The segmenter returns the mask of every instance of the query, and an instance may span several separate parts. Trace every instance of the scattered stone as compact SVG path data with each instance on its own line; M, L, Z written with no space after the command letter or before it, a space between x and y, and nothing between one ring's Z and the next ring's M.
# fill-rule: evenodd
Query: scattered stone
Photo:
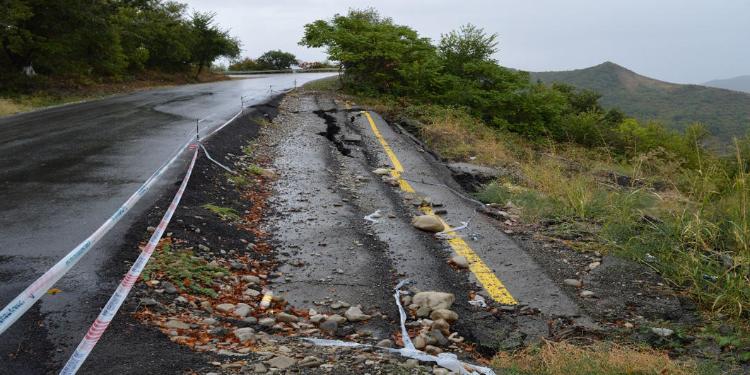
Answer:
M431 310L444 309L450 309L450 308L455 300L455 296L453 294L449 293L430 291L426 292L420 292L414 295L412 302L420 307L423 306L429 307Z
M224 313L228 313L234 310L236 305L228 303L223 303L225 304L220 304L216 306L216 310L217 310Z
M348 321L355 322L366 320L371 318L371 316L363 313L360 308L359 306L352 306L344 314Z
M580 280L574 279L566 279L562 282L566 285L576 287L580 287L582 286L582 282Z
M443 231L445 228L443 223L437 216L433 215L420 215L422 216L417 216L412 219L412 225L418 229L424 231L431 232L435 233Z
M381 175L381 176L390 174L390 169L388 168L378 168L373 171L376 175Z
M253 367L253 372L256 373L265 373L268 371L266 367L266 366L261 363L255 363Z
M337 321L331 320L327 320L320 323L319 327L322 331L327 333L329 334L333 334L338 329L338 325Z
M246 289L243 293L243 294L254 298L259 296L261 293L261 292L254 289Z
M309 320L314 324L319 324L326 319L326 316L324 315L319 314L311 316Z
M244 303L238 303L235 308L233 312L234 316L235 315L243 318L247 316L252 310L250 306Z
M435 375L450 375L451 373L450 371L444 368L437 367L433 369L432 374Z
M389 339L385 339L380 341L375 345L378 347L387 348L391 348L394 346L393 342Z
M260 278L256 276L250 275L243 275L241 278L242 281L247 283L254 284L259 284L260 282Z
M467 258L463 256L455 256L451 258L451 262L455 264L456 266L460 268L465 269L469 267L469 264Z
M442 319L450 323L457 321L459 317L457 313L453 311L446 309L438 309L433 311L430 315L430 319L435 320Z
M419 366L419 361L418 361L415 359L409 359L402 363L401 366L402 367L406 369L413 369Z
M215 325L219 322L216 319L212 318L204 318L202 322L204 324L211 325Z
M234 336L238 338L239 339L241 343L245 343L247 341L253 341L255 338L255 331L251 328L239 328L234 330Z
M205 311L209 312L209 313L213 312L213 308L210 302L210 301L205 300L200 302L200 307Z
M428 307L426 306L422 306L418 308L416 312L416 316L419 318L424 318L428 317L431 311L432 310Z
M156 227L152 226L148 226L147 228L147 232L150 233L154 233L156 231Z
M444 336L440 330L436 330L434 329L432 330L431 330L430 334L437 344L441 346L446 346L449 342L449 340Z
M579 295L582 297L586 298L588 297L592 297L596 294L592 291L586 290L582 290Z
M428 353L428 354L437 355L443 352L443 350L438 347L431 345L427 345L426 347L425 345L424 351Z
M150 307L158 305L158 303L155 299L151 298L141 298L140 300L140 304L143 306Z
M342 301L337 301L333 303L329 306L333 309L347 308L351 306L347 303Z
M597 261L596 261L594 262L593 262L588 265L588 269L591 270L595 269L596 268L600 265L601 265L601 262Z
M299 360L298 366L302 368L307 368L316 367L320 366L323 362L322 360L316 357L312 356L306 356L308 357L304 357L300 362Z
M421 335L419 335L414 338L413 343L416 349L421 350L425 348L427 344L425 338Z
M296 322L300 319L297 316L282 312L276 314L276 320L280 322L290 323L295 322Z
M271 367L279 369L284 370L293 366L298 362L294 359L286 356L278 356L268 361L268 362Z
M252 325L257 324L258 321L257 318L250 316L243 319L243 322L245 322Z
M666 328L659 328L655 327L651 329L652 332L657 335L665 338L671 336L674 332L673 330Z
M434 321L430 327L434 330L438 330L442 332L444 334L449 334L450 325L446 320L442 319L438 319Z
M270 318L266 317L268 318L263 318L258 321L258 324L264 327L272 327L276 322L274 318Z
M165 293L170 294L176 294L178 293L178 289L171 283L167 281L163 281L161 284L162 288L164 289Z
M625 328L630 329L634 327L634 325L633 324L629 322L625 322L623 325Z
M335 314L330 316L325 320L328 321L333 321L339 324L342 324L346 322L347 320L347 318L340 316L342 315Z
M211 249L207 246L203 244L200 244L197 246L200 251L205 252L210 252Z
M165 328L174 329L189 329L190 325L186 323L179 320L175 320L174 319L167 321L164 326Z

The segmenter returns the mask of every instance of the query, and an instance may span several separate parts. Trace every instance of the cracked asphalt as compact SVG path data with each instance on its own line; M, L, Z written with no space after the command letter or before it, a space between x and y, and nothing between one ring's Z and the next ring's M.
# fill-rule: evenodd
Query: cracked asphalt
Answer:
M203 84L188 85L144 91L6 117L0 119L0 260L0 305L4 306L33 281L99 226L163 163L195 133L196 120L200 120L200 133L206 134L235 115L240 107L240 97L244 96L247 107L267 100L275 93L331 74L306 73L262 76ZM21 367L10 366L10 359L27 349L58 364L66 359L102 307L94 303L114 290L119 279L105 276L107 263L122 246L125 232L165 189L179 179L187 162L185 154L137 205L85 258L55 286L63 291L55 295L46 295L20 320L5 333L0 341L0 373L40 373L32 362ZM134 248L132 259L138 257Z
M404 167L402 177L412 185L416 193L408 193L386 183L372 170L393 166L360 110L352 108L326 94L308 94L285 98L288 108L282 108L276 121L285 132L276 146L274 167L280 175L272 201L276 214L268 222L268 231L274 236L281 276L274 280L274 290L296 307L318 309L338 300L363 307L366 311L384 313L395 319L397 314L391 295L393 287L402 279L412 280L412 290L431 290L455 293L457 300L454 307L461 317L459 327L467 337L483 342L490 348L519 332L530 337L546 334L548 320L558 318L569 319L572 324L590 326L591 321L529 255L501 231L495 220L477 213L477 204L456 193L461 189L453 179L449 170L410 138L372 112L373 121ZM424 195L445 212L440 216L454 228L468 221L470 226L459 233L470 247L503 284L522 308L540 312L535 316L499 319L476 310L467 302L474 292L491 299L477 276L468 270L460 270L450 266L448 260L456 254L447 242L412 227L410 218L420 213L416 206ZM368 223L363 217L378 210L382 214L376 223ZM385 337L395 327L373 327Z

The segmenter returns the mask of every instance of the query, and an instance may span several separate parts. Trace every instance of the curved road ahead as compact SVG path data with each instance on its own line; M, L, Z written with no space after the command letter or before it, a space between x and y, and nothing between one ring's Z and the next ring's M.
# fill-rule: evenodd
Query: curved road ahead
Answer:
M240 97L245 95L247 106L264 101L273 94L269 89L282 90L332 74L308 73L261 76L235 80L151 90L12 116L0 119L0 303L2 307L106 220L131 194L195 132L196 119L202 119L201 132L206 133L234 116L240 108ZM56 285L63 293L44 296L33 310L2 335L0 342L0 365L15 351L22 350L25 333L34 320L43 318L47 336L39 338L51 344L55 353L47 354L65 358L78 342L101 307L88 304L94 296L111 293L117 280L102 280L104 265L123 244L125 232L138 216L151 206L165 186L173 183L183 172L187 161L184 154L143 200ZM138 257L134 248L132 259Z

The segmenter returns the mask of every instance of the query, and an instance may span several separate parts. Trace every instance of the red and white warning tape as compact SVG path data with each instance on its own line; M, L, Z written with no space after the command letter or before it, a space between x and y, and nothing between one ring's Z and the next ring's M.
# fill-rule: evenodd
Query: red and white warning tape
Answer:
M9 303L0 311L0 336L27 311L61 278L110 230L117 224L120 220L150 189L157 180L162 176L169 166L177 160L183 150L187 147L197 152L198 146L192 139L179 148L172 158L165 163L144 182L138 190L134 193L98 228L87 238L78 245ZM241 109L237 114L220 126L214 129L207 135L203 137L204 140L213 135L242 115L244 111Z
M181 152L190 143L185 143L174 155L170 160L165 163L146 180L137 191L130 196L102 225L87 238L72 250L15 298L0 312L0 335L4 332L16 321L88 252L94 245L146 194L156 181L179 156Z
M198 155L198 148L194 147L193 157L182 183L161 221L152 235L148 243L121 282L118 287L71 356L60 374L75 374L88 356L107 328L137 280L159 242L179 203L186 188Z

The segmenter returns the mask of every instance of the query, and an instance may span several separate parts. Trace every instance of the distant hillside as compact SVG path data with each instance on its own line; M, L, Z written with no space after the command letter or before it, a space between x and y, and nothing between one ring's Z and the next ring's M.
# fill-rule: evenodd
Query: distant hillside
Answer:
M722 79L709 81L704 84L706 86L726 89L745 92L750 93L750 75L746 75L727 79Z
M547 83L558 82L568 83L577 87L595 90L602 95L600 102L605 108L619 108L627 114L642 120L657 120L674 129L682 130L694 122L699 122L705 125L718 145L725 146L731 143L732 137L745 135L750 128L750 94L727 90L696 85L686 85L669 83L642 76L614 63L606 62L599 65L584 69L568 71L531 73L532 79Z

